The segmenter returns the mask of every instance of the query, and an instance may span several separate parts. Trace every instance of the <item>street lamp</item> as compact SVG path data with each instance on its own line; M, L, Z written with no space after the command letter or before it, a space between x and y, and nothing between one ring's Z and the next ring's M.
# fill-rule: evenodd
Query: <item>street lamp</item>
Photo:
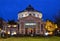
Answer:
M48 36L50 34L47 32L46 31L45 36Z

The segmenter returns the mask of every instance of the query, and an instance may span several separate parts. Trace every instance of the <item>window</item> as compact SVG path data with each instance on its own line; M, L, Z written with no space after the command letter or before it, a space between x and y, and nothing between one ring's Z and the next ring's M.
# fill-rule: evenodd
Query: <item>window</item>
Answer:
M13 33L16 34L16 32Z
M8 25L8 27L11 27L11 25Z
M22 16L23 18L23 13Z
M10 34L10 31L8 31L8 34Z
M36 25L36 23L25 23L25 25Z
M32 15L35 16L35 14Z
M26 13L25 15L27 15Z
M13 25L13 27L17 27L17 25Z
M30 13L29 16L31 15Z
M39 17L39 14L36 15Z

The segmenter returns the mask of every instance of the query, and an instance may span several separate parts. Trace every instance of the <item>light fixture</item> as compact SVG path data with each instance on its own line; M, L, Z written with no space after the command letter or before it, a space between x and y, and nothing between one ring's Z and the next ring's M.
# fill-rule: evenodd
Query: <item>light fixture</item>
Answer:
M50 34L47 32L44 34L47 36Z
M8 34L10 34L10 31L8 31Z
M16 32L13 33L16 34Z
M11 27L11 25L8 25L8 27Z
M13 27L17 27L17 25L13 25Z

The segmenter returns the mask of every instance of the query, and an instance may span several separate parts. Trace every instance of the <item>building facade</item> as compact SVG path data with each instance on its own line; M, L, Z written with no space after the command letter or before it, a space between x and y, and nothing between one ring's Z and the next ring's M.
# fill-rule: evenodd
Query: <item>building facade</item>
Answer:
M20 35L21 36L21 35L46 35L47 36L47 35L54 35L54 31L58 28L57 32L58 31L58 33L60 33L60 29L57 27L57 24L54 23L48 20L45 22L42 19L42 12L35 10L30 4L26 9L23 10L23 11L21 11L18 13L18 21L17 22L12 20L12 21L8 21L8 22L4 21L4 20L0 19L0 37L2 33L2 35L6 34L5 37L6 35L13 36L13 35ZM59 35L60 35L60 34Z
M42 13L36 10L30 5L24 10L19 12L18 17L19 30L19 34L26 35L34 34L35 35L41 35L45 34L46 30L45 29L45 22L43 22L42 17Z
M11 36L19 34L18 33L18 26L17 22L16 22L12 20L8 22L7 25L6 33L10 36L11 34Z

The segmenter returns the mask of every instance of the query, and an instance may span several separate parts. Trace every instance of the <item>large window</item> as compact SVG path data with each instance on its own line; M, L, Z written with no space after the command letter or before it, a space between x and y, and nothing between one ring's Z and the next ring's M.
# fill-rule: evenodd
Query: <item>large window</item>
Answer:
M36 25L36 23L25 23L25 25Z
M36 23L25 23L25 27L27 28L28 27L36 27Z

